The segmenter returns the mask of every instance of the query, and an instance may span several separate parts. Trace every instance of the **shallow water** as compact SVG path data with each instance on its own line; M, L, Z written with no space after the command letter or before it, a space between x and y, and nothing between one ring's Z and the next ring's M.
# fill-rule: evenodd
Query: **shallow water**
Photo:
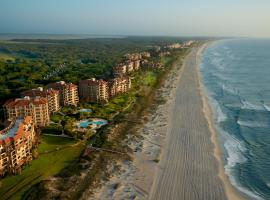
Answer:
M223 158L225 162L225 171L229 176L232 183L236 188L250 197L250 199L270 199L270 40L263 40L240 39L236 40L226 40L214 43L205 50L202 57L200 68L205 89L208 95L213 112L220 142L224 153Z

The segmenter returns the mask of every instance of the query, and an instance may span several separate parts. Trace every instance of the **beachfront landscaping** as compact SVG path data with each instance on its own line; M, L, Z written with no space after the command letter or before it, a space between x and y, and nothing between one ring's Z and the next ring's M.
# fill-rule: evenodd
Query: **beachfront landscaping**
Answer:
M31 186L51 176L61 173L64 169L70 177L77 173L76 168L80 164L72 162L80 155L85 146L90 144L94 147L109 148L115 148L115 144L122 140L132 123L137 123L136 121L142 111L154 102L151 95L162 79L168 70L167 67L171 67L174 61L176 60L183 50L179 50L168 56L160 57L156 56L153 62L160 64L159 67L152 66L144 68L130 75L132 87L127 93L120 94L112 98L109 102L89 103L79 103L78 107L70 106L61 108L60 111L52 115L50 125L41 130L41 143L33 153L36 157L29 165L25 166L20 175L7 177L1 181L2 186L0 192L3 196L5 200L10 197L17 199L23 195L27 195ZM120 137L108 141L108 135L113 127L125 122L126 131L119 130ZM103 159L97 163L104 164ZM104 128L97 130L103 126Z
M22 195L34 184L38 182L56 174L62 169L69 165L74 159L79 157L84 147L83 144L72 139L66 138L62 138L50 136L41 136L40 140L40 144L37 149L35 153L38 157L25 166L20 175L15 175L6 177L0 181L1 187L0 193L1 199L9 199L12 195L12 199L21 199Z

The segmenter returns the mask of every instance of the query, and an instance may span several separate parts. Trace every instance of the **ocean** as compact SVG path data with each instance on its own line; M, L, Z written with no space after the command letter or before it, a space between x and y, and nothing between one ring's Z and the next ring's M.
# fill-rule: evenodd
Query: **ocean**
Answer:
M212 44L204 51L201 60L200 69L205 91L208 96L210 105L212 108L219 141L223 154L225 172L228 176L232 185L251 199L270 199L270 40L260 39L234 39L218 41Z

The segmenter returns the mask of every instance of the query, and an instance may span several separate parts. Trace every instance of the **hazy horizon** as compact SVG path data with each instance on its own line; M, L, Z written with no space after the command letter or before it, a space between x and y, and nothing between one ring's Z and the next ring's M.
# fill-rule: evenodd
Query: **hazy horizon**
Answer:
M85 0L60 0L56 1L50 0L45 1L37 0L29 0L25 1L13 0L1 0L0 5L0 33L5 34L45 34L52 35L56 34L83 35L140 36L189 36L212 37L270 37L270 26L266 26L270 21L270 14L268 10L270 6L270 2L266 0L252 1L254 0L239 0L235 1L231 0L224 1L208 0L171 0L167 1L163 0L150 0L146 1L140 0L135 1L115 0L111 1L107 0L93 0L89 1Z

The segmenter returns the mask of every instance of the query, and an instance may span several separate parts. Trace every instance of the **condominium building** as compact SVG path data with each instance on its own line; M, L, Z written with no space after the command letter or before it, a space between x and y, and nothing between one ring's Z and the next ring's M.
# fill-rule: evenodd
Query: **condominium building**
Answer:
M139 70L141 66L140 67L141 61L142 60L137 60L133 61L134 63L134 69L135 71Z
M51 83L48 86L48 87L59 91L60 101L60 105L65 106L72 105L77 106L77 105L79 101L78 92L78 86L74 84L70 83L66 83L63 81L59 81L61 82Z
M178 49L182 47L182 45L178 43L173 43L175 44L168 45L167 48L172 49Z
M17 119L11 122L8 127L1 131L0 132L0 175L2 176L8 173L11 174L15 174L20 172L22 166L32 160L32 153L31 151L36 141L36 135L34 127L34 122L31 116L27 116L21 119Z
M142 52L141 55L142 58L145 59L152 57L150 56L152 55L148 52Z
M7 119L12 120L19 118L23 118L27 116L32 116L34 123L37 127L41 127L45 126L49 124L49 117L48 102L46 98L40 97L31 98L29 97L23 97L25 98L21 98L10 100L8 100L3 106L5 113Z
M60 108L60 100L59 91L56 90L51 88L49 89L44 89L41 87L33 89L24 92L23 91L22 96L28 96L32 98L38 97L42 97L46 98L48 102L48 107L50 115L51 114L58 111Z
M134 71L134 62L130 60L129 59L126 63L127 69L127 73L130 73Z
M110 96L112 97L120 93L123 93L128 91L131 87L131 81L129 77L116 77L118 78L111 79L109 82L110 92Z
M81 80L79 83L79 93L81 100L87 102L91 102L108 101L109 99L109 91L108 82L103 80L96 80L95 78L91 78L93 79Z
M131 54L126 54L124 57L128 60L140 60L142 58L142 54L140 53L135 53Z
M124 64L120 64L118 65L113 68L113 72L114 76L122 76L126 74L127 72L127 66Z

